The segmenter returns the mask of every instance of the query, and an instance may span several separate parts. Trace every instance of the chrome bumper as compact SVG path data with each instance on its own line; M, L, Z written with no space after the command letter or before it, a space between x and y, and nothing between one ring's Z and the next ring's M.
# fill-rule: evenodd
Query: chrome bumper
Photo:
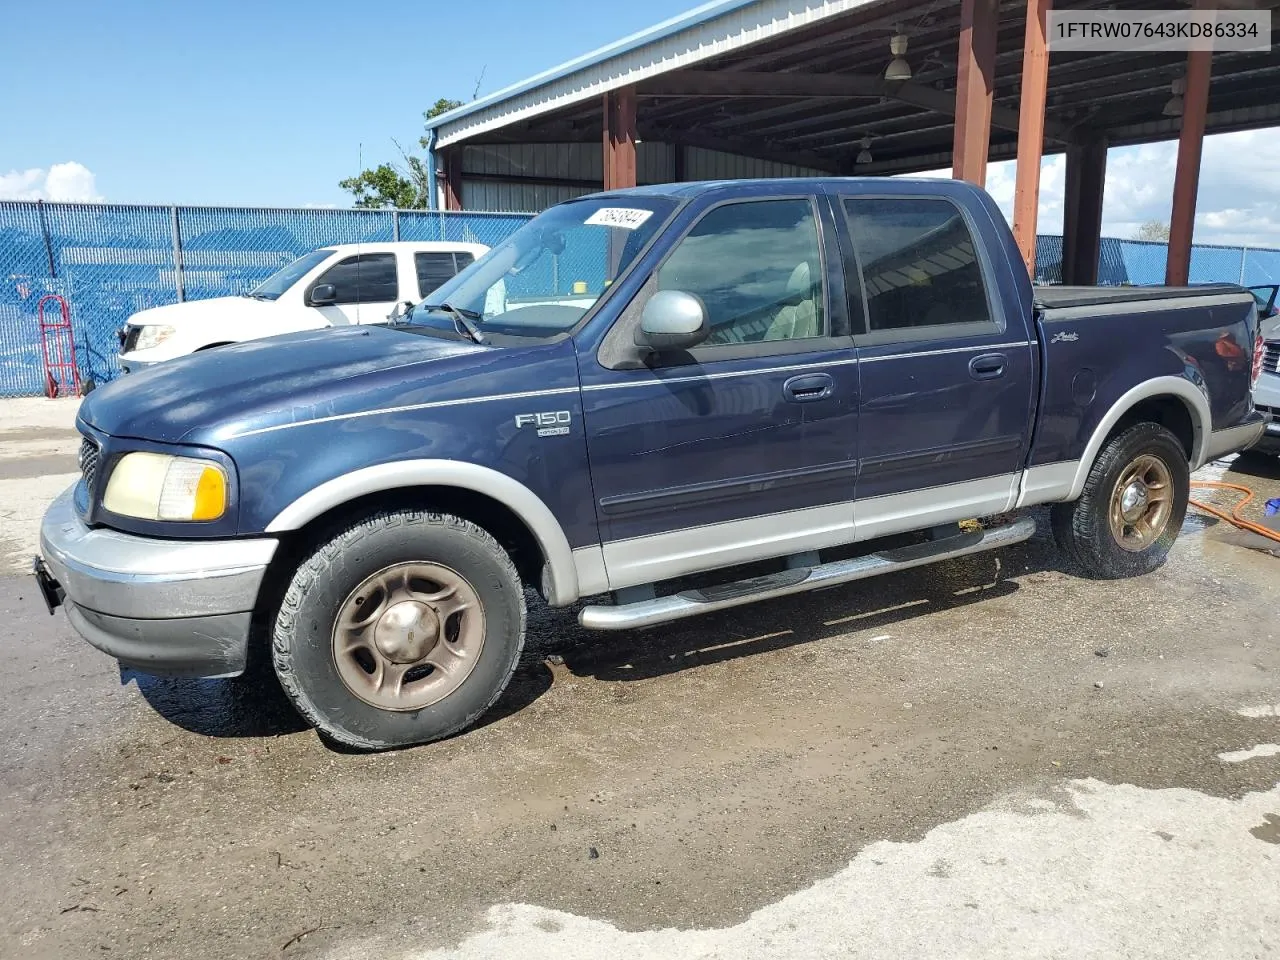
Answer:
M234 676L244 671L250 622L263 577L278 544L275 539L183 541L161 540L87 527L75 512L72 487L55 499L43 518L40 540L44 561L64 595L69 622L89 643L123 663L149 673L185 676Z

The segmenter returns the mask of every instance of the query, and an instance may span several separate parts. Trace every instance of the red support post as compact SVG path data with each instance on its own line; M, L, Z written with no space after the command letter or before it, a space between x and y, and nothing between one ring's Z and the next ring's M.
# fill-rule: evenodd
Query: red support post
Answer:
M1172 286L1183 286L1188 283L1195 214L1204 134L1206 123L1212 52L1207 49L1188 52L1185 92L1183 96L1183 110L1175 174L1165 284Z
M961 6L953 154L953 177L984 186L990 138L999 0L961 0Z
M1030 275L1035 278L1036 240L1041 164L1043 154L1045 113L1049 57L1047 42L1047 15L1053 0L1027 0L1023 68L1020 92L1019 119L1013 225L1015 239Z
M444 176L444 209L450 211L459 211L463 209L462 198L462 147L454 147L443 150Z
M603 100L603 189L622 189L636 186L636 131L637 119L635 86L631 85L605 94Z

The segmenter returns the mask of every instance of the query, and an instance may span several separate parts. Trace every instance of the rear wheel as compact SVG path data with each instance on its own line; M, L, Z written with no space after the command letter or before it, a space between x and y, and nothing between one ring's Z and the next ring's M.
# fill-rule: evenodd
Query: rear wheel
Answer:
M273 631L272 658L283 689L302 715L328 737L358 749L380 749L422 743L448 736L469 726L495 702L512 675L524 643L525 610L522 586L508 555L484 529L457 517L414 510L377 513L350 525L315 550L298 567L282 601Z
M1141 575L1162 566L1177 536L1187 509L1190 476L1186 452L1175 436L1159 423L1139 423L1108 441L1095 461L1078 500L1053 506L1052 523L1057 544L1090 575L1104 580Z

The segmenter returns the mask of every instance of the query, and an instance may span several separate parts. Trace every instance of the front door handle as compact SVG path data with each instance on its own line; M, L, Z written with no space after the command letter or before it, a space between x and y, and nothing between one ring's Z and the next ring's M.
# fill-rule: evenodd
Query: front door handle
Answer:
M794 376L783 383L784 398L788 401L798 403L820 401L828 398L834 393L834 381L830 374L823 373Z
M971 377L976 380L987 380L996 379L1004 375L1008 360L1004 354L996 353L989 353L977 356L970 361L969 368Z

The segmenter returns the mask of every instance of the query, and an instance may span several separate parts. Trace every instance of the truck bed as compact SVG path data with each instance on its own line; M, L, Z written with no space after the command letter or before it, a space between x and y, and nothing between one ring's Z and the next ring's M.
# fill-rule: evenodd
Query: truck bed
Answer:
M1201 286L1187 287L1148 286L1141 287L1127 286L1100 287L1092 286L1044 286L1035 288L1035 304L1038 309L1050 310L1077 307L1089 307L1143 301L1191 298L1224 297L1231 301L1239 300L1246 292L1241 287L1231 284L1206 284Z

